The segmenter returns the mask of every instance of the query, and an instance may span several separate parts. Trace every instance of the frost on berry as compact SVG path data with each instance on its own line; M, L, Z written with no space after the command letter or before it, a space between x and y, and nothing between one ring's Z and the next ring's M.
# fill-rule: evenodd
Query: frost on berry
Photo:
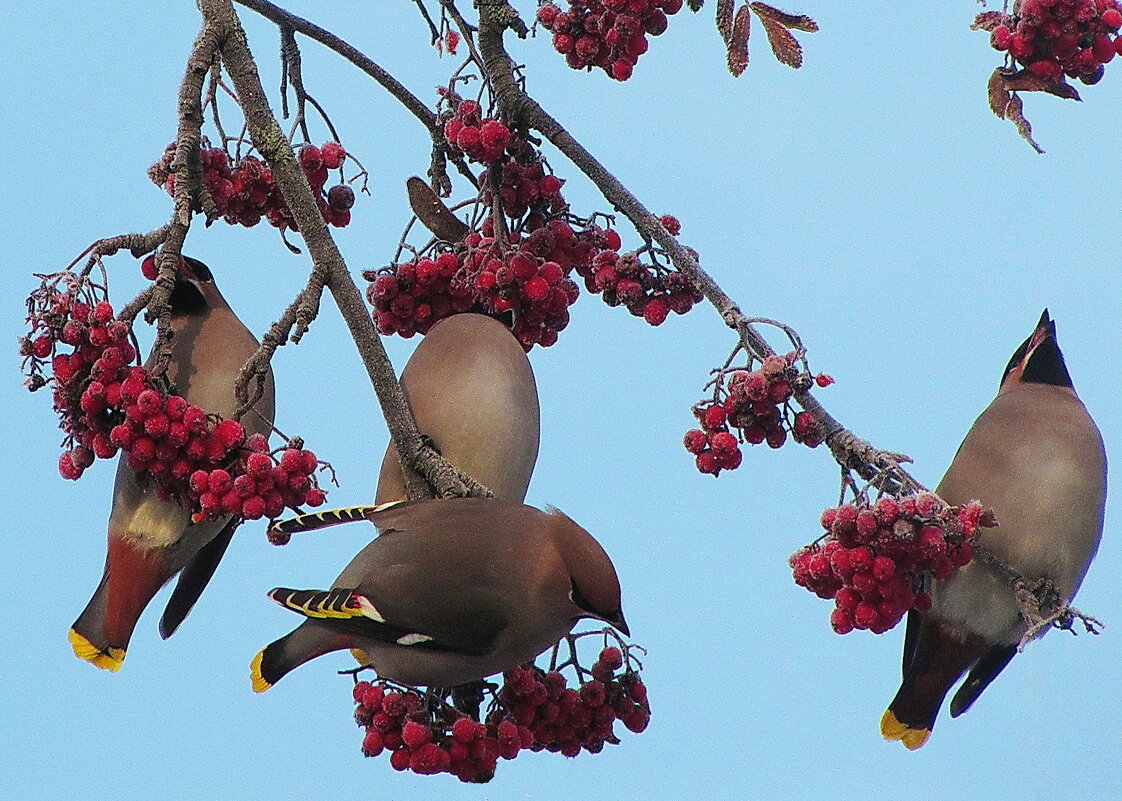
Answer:
M553 46L563 56L570 67L577 70L599 68L618 81L628 81L639 58L649 47L648 36L657 36L666 31L669 16L676 14L682 7L683 0L569 0L569 9L563 12L557 4L549 3L540 7L537 13L537 21L553 35Z
M1014 122L1023 138L1039 152L1044 152L1031 136L1031 127L1023 114L1019 91L1035 91L1046 92L1062 98L1080 100L1079 94L1067 81L1074 78L1086 85L1096 84L1104 77L1106 67L1122 50L1119 28L1122 24L1122 4L1117 0L1023 0L1013 6L1012 15L994 11L980 13L971 27L989 32L991 47L1004 54L1004 63L990 77L989 94L991 108L997 116Z
M298 230L295 220L277 186L270 167L259 158L248 154L234 161L223 148L201 147L200 160L203 168L202 187L214 205L203 204L196 198L193 205L195 211L204 211L233 225L255 226L263 219L281 231ZM340 184L325 192L329 171L342 168L347 156L345 148L339 142L327 142L321 147L308 144L298 150L298 161L315 196L320 213L329 225L342 228L349 224L355 193L348 185ZM172 169L176 146L173 142L165 150L161 161L149 167L149 177L173 195L175 174ZM146 277L155 278L154 269L147 266L146 260L144 270ZM361 171L352 181L366 174Z
M952 508L933 493L925 492L900 498L885 495L872 504L862 495L856 502L825 510L820 521L825 533L814 542L793 554L789 560L795 583L836 604L829 620L834 631L842 635L856 629L882 633L896 626L908 610L926 611L930 604L928 589L931 581L948 579L956 569L969 563L980 528L996 525L995 518L976 501Z
M823 441L818 419L809 411L795 411L792 402L796 391L809 389L816 381L821 387L830 384L814 378L798 352L769 356L752 369L753 363L739 367L730 367L739 347L723 368L714 371L716 377L710 383L713 395L693 406L693 412L701 427L686 434L683 443L687 451L695 455L698 471L716 476L724 469L735 469L742 461L741 444L756 445L765 443L773 449L781 448L789 437L809 447L815 447Z
M639 647L624 643L614 631L606 630L567 635L539 665L530 662L504 672L501 686L483 683L469 694L425 692L387 680L358 680L370 667L353 670L356 681L352 690L355 722L365 730L360 749L368 758L387 754L392 769L426 775L450 773L463 782L480 783L491 781L501 760L513 760L526 751L559 753L571 758L585 751L598 754L607 745L620 744L616 723L635 734L646 730L651 715L647 689L640 676ZM585 639L603 643L590 667L579 664L579 653ZM570 658L559 664L561 647Z
M65 440L58 467L63 478L76 479L97 459L110 459L120 454L134 471L152 478L158 498L178 502L199 520L235 515L251 519L280 516L284 509L323 503L323 494L314 477L319 462L311 452L294 447L270 455L265 437L256 435L248 441L242 423L212 414L169 390L166 379L153 377L146 367L137 365L137 353L132 344L132 320L117 319L103 287L94 284L86 277L65 272L47 276L28 299L28 321L31 331L22 348L27 384L32 391L50 385Z

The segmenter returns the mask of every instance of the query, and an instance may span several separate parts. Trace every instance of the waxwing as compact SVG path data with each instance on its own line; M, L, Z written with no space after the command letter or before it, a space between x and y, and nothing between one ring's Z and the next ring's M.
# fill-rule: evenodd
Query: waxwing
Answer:
M436 323L418 345L401 376L402 385L418 427L447 461L493 491L497 497L519 503L524 500L539 450L539 404L534 376L525 352L506 326L487 316L476 314L455 314ZM396 448L390 443L382 463L375 504L408 499Z
M308 618L291 633L267 646L250 663L253 690L263 692L295 667L326 653L343 649L363 649L379 676L416 686L449 687L475 681L526 662L558 642L581 617L602 620L628 634L620 603L620 586L609 556L590 534L555 508L547 512L501 499L463 498L399 502L309 515L277 525L279 531L305 530L361 517L372 521L380 533L346 567L330 591L273 589L271 599Z
M176 502L158 500L153 483L129 467L123 454L118 463L108 530L108 549L103 577L94 595L69 632L69 640L77 656L101 668L116 671L121 667L133 629L141 614L158 590L179 572L179 579L160 622L160 634L166 640L186 617L213 574L240 520L227 515L211 522L192 523L190 513ZM184 259L171 296L171 358L167 373L177 392L190 403L229 419L238 409L234 386L239 372L258 347L257 340L232 311L214 283L210 268L195 259ZM275 410L272 371L267 372L263 396L242 420L247 436L270 433Z
M1000 526L982 530L978 544L1028 580L1050 579L1065 604L1074 597L1098 548L1104 521L1106 458L1100 433L1075 391L1056 338L1056 327L1045 310L1034 332L1014 354L1006 368L997 397L973 424L936 492L950 504L962 504L974 498L995 511ZM953 718L965 712L1016 653L1027 628L1009 582L976 559L947 580L933 582L931 609L926 613L909 612L903 655L903 683L880 722L883 736L914 750L927 742L945 695L964 673L970 672L949 706Z

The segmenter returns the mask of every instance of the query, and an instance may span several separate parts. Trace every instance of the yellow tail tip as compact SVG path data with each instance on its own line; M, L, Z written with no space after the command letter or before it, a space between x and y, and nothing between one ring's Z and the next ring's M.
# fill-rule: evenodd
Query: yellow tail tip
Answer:
M909 750L916 750L924 745L930 737L931 733L930 729L918 729L912 728L898 720L890 708L884 713L880 725L882 735L885 740L892 741L899 740Z
M261 665L264 654L264 648L252 660L250 666L250 675L253 691L256 693L261 693L269 689L273 685L264 678L261 673Z
M351 648L350 652L353 658L362 666L370 665L372 661L368 654L364 650L356 648Z
M92 664L96 667L116 673L122 666L126 655L126 649L110 647L104 651L96 646L85 637L71 628L68 633L68 639L77 657Z

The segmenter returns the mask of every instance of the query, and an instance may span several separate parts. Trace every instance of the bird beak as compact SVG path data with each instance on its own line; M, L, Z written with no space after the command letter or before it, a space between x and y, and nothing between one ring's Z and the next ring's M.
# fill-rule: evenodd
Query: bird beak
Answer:
M629 628L623 615L622 610L618 610L614 615L602 618L626 636L630 636Z

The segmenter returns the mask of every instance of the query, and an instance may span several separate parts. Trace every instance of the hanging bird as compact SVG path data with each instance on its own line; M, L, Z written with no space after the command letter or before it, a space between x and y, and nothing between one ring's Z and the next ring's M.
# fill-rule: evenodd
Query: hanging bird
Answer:
M529 661L561 639L581 617L603 620L628 635L620 603L620 584L609 556L590 534L558 510L545 512L520 504L486 497L400 502L309 515L278 525L281 531L306 530L347 520L370 519L381 534L359 552L328 591L274 589L269 597L306 618L294 631L263 649L250 663L253 690L263 692L300 664L335 650L362 648L379 676L412 685L450 687L478 680Z
M1005 371L997 397L974 423L936 492L953 506L976 498L995 511L1000 527L982 530L978 544L1030 581L1044 578L1053 582L1064 604L1072 601L1098 548L1103 527L1106 484L1106 458L1100 433L1075 391L1056 338L1055 324L1045 310L1032 336L1015 352ZM1009 583L988 567L974 560L946 581L932 582L932 606L926 614L910 611L905 636L902 685L881 720L884 739L899 740L912 751L927 742L946 693L969 669L969 675L950 702L952 718L965 712L1012 658L1028 628Z
M190 512L174 501L159 501L149 475L140 476L129 467L123 454L118 463L108 530L108 550L103 577L94 595L67 635L77 656L110 671L120 670L131 634L143 610L161 587L179 572L179 579L159 624L162 638L169 637L192 609L221 559L240 520L229 515L210 522L191 523ZM190 258L183 260L170 298L171 358L166 375L189 403L229 419L239 407L234 390L235 380L245 363L258 347L257 340L232 311L214 283L210 270L201 262ZM270 433L274 414L274 388L271 370L266 377L263 396L242 420L247 436Z
M435 323L417 347L402 374L401 383L418 427L448 462L492 490L498 498L523 502L537 458L539 439L539 403L533 371L521 345L503 324L482 314L456 314ZM396 448L391 442L382 461L375 504L408 498Z

